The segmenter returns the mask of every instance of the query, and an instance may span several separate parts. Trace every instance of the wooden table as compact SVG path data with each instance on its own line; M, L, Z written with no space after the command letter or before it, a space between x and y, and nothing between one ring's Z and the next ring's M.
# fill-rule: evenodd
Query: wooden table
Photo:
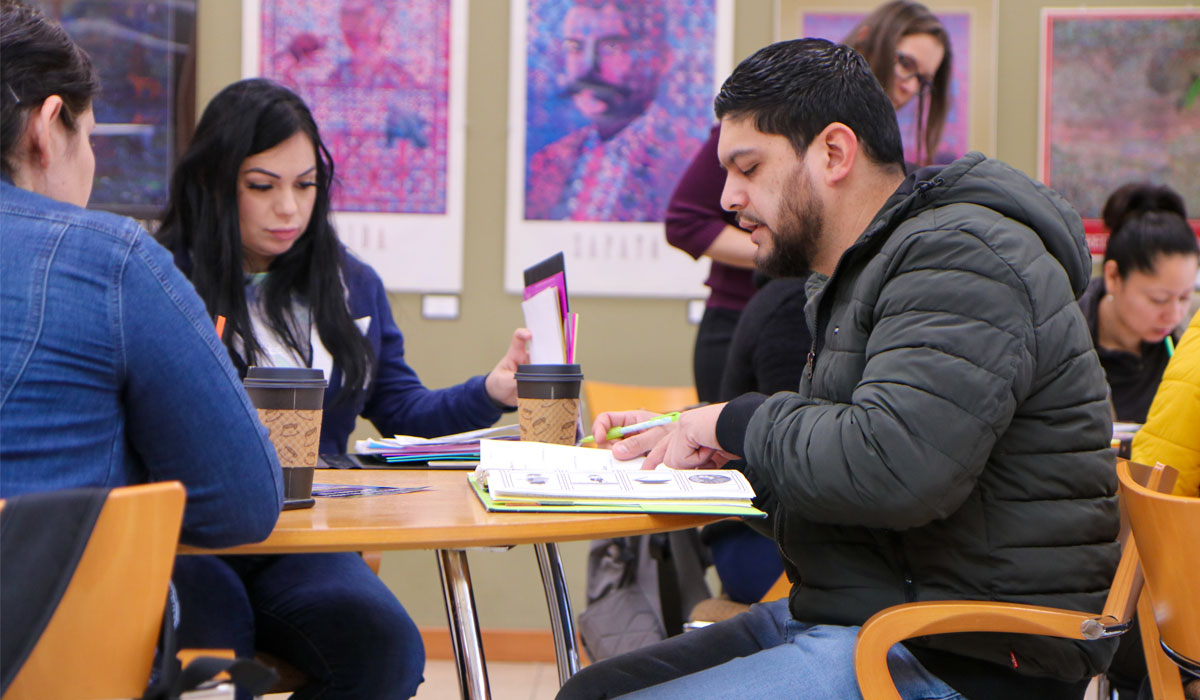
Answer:
M345 498L317 498L314 508L282 512L271 535L262 542L214 551L181 546L181 553L273 554L351 551L378 549L429 549L436 550L462 695L466 698L491 698L465 549L469 548L534 544L547 599L561 684L580 667L572 613L556 542L607 538L692 528L720 519L712 516L573 513L490 513L485 511L467 481L467 470L316 470L315 483L397 486L429 486L428 490L414 493Z

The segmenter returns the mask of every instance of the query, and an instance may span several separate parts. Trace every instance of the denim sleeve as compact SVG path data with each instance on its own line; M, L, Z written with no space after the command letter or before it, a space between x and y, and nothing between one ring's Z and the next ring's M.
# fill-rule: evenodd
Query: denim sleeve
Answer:
M221 547L262 540L271 532L282 506L282 480L278 460L265 428L261 426L198 295L174 265L167 251L142 232L130 249L121 269L117 316L129 445L140 456L151 480L180 480L188 490L181 541L192 546Z
M402 434L431 437L491 426L500 416L503 410L487 396L483 376L475 376L460 384L436 390L426 388L415 372L405 361L403 336L394 321L382 282L370 271L370 293L373 299L373 322L380 323L381 341L376 362L376 375L373 380L362 416L372 422L382 435Z

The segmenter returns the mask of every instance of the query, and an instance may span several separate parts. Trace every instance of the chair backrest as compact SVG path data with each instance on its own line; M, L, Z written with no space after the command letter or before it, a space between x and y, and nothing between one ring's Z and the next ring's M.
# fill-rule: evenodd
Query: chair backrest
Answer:
M87 699L142 696L147 686L162 622L185 502L185 488L178 482L164 482L112 489L105 502L76 569L60 601L40 638L5 694L4 700L55 698Z
M1124 626L1132 626L1135 610L1144 585L1144 579L1140 562L1138 545L1131 536L1125 504L1121 501L1121 532L1119 538L1123 544L1122 555L1104 607L1095 625L1089 631L1100 635L1106 627L1118 628ZM1170 493L1179 473L1169 466L1158 464L1153 467L1118 457L1117 462L1118 473L1124 470L1131 480L1135 481L1144 489L1160 493Z
M582 396L587 413L586 418L585 432L589 430L596 416L603 412L640 409L662 413L679 410L698 404L697 392L693 386L645 386L584 380L582 384Z
M1140 484L1125 462L1118 466L1122 502L1127 513L1136 542L1155 619L1163 647L1178 662L1200 664L1200 590L1197 586L1195 573L1200 565L1196 560L1196 546L1200 539L1200 499L1159 493Z

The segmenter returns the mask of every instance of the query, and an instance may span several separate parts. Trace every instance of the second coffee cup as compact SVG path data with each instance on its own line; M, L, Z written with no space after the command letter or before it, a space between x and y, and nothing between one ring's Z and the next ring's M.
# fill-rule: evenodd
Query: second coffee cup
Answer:
M243 383L247 394L256 408L260 420L268 430L283 470L285 493L285 510L314 505L311 496L313 473L318 461L324 394L327 384L322 370L302 368L250 367Z
M580 391L583 375L579 364L530 364L518 366L515 376L518 396L518 416L522 441L532 441L570 445L576 445L580 415Z

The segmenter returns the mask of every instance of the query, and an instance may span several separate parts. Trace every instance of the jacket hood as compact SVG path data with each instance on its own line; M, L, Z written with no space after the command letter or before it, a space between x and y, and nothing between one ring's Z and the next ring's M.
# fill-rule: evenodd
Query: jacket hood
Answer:
M914 215L922 210L957 203L968 203L986 207L1023 224L1039 236L1046 250L1058 260L1066 272L1076 297L1082 294L1091 276L1091 261L1081 217L1061 195L1006 164L974 151L948 165L922 168L910 174L885 207L885 218L891 222Z

